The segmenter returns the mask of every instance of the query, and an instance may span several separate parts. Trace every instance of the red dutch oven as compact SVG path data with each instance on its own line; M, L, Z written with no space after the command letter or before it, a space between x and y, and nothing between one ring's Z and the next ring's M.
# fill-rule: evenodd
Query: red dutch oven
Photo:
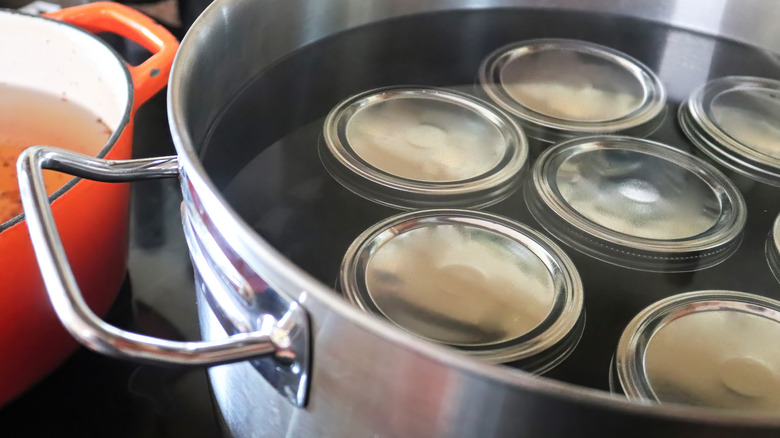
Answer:
M105 146L93 154L108 159L127 159L131 157L133 120L136 109L166 85L178 43L169 32L139 12L114 3L93 3L63 10L43 16L33 16L7 10L0 11L0 83L32 89L63 97L88 109L103 121L113 132ZM57 318L47 297L30 241L24 216L20 215L0 225L0 352L0 407L53 369L73 351L77 344L67 333ZM112 303L126 274L129 215L129 186L125 184L103 184L90 181L72 180L50 197L54 214L61 227L63 241L84 294L84 299L96 313L104 314ZM111 32L132 40L151 52L152 56L138 66L129 66L107 45L92 34L99 32Z

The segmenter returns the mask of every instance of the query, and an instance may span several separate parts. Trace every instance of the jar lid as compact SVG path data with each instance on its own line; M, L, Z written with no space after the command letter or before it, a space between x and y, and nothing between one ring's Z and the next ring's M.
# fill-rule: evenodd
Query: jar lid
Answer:
M780 81L762 78L733 76L713 80L692 94L686 103L681 105L678 115L681 128L694 145L711 158L727 168L758 181L780 187Z
M499 201L510 195L521 184L528 153L527 141L521 129L506 115L492 105L460 92L436 88L410 87L391 87L366 92L344 100L331 110L324 123L324 141L319 150L324 166L338 182L356 194L378 203L404 209L432 207L483 207Z
M526 186L526 202L532 214L547 231L575 249L605 262L640 270L670 272L692 271L706 268L721 262L733 254L739 246L746 221L746 205L741 194L731 181L711 165L696 157L664 144L629 137L611 136L595 136L567 141L546 150L533 166L531 181Z
M527 371L540 372L561 361L572 351L581 334L583 297L581 280L575 267L562 250L549 239L521 224L496 215L464 210L426 210L397 215L375 225L359 236L349 248L341 266L339 284L347 299L365 311L381 315L403 329L425 339L452 347L487 362L496 363L525 360L534 366ZM539 356L554 350L556 355ZM545 357L544 361L530 360Z
M676 403L722 408L780 412L780 333L780 302L756 295L729 291L701 291L676 295L652 304L633 319L622 334L615 357L616 376L628 399L645 402Z
M766 254L769 266L777 280L780 281L780 215L778 215L768 236L766 246Z
M491 53L481 64L479 77L485 91L500 107L519 118L521 125L531 137L552 142L587 134L623 133L641 137L649 135L660 126L665 114L665 90L660 80L650 69L632 57L610 48L584 41L561 39L537 39L507 45Z

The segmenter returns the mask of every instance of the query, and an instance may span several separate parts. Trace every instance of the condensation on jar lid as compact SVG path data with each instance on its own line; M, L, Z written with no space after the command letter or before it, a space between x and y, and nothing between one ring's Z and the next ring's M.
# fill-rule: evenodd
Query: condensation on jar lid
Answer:
M486 93L502 108L519 118L523 128L531 137L553 142L585 134L623 133L641 137L648 135L659 127L665 115L665 89L656 75L648 68L632 57L610 48L584 41L560 39L540 39L514 43L494 51L482 63L480 69L480 81Z
M678 115L681 128L694 145L711 158L727 168L746 176L770 185L780 186L780 81L762 78L734 76L713 80L692 94L686 103L681 105Z
M579 251L609 263L640 270L667 272L693 271L706 268L721 262L733 254L740 244L747 214L744 199L732 182L713 166L698 158L669 146L651 141L622 136L595 136L567 141L546 150L535 163L525 194L526 202L532 214L548 232Z
M483 207L499 201L510 195L521 184L528 154L527 141L522 131L512 119L490 104L456 91L437 88L409 87L391 87L366 92L349 98L334 107L325 120L320 156L326 168L337 181L356 194L378 203L404 209L439 207Z
M496 215L464 210L424 210L395 216L373 226L356 239L348 250L341 267L339 283L345 297L365 311L381 315L403 329L425 339L452 347L489 363L501 363L536 358L554 348L556 355L534 363L531 372L540 372L559 362L572 351L581 334L582 316L583 295L580 277L570 259L549 239L521 224Z
M780 333L780 302L756 295L729 291L701 291L676 295L652 304L633 319L621 336L615 357L616 373L623 391L629 399L642 402L673 403L728 409L780 412Z
M780 215L778 215L768 236L766 246L766 254L768 263L776 279L780 282Z

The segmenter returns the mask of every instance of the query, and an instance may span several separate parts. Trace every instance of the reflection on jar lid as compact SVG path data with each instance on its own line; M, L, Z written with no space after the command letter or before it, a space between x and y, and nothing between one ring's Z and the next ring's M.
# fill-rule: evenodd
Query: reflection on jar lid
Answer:
M661 82L649 68L627 55L607 47L582 41L559 39L540 39L515 43L496 50L485 59L480 68L480 80L485 91L499 106L519 118L524 129L532 137L552 142L584 134L629 133L636 136L646 136L659 127L665 113L665 91Z
M620 340L615 358L616 374L624 392L630 400L685 404L717 408L780 412L780 343L776 342L780 335L780 302L756 295L727 291L702 291L676 295L653 304L636 316L626 328Z
M499 201L513 192L521 183L528 152L526 139L519 127L507 116L491 105L459 92L436 88L408 87L392 87L362 93L343 101L330 112L324 123L324 141L320 148L320 156L326 168L337 181L356 194L378 203L404 209L438 206L483 207Z
M687 102L679 108L679 122L682 129L694 145L718 163L738 173L770 185L780 186L780 81L760 78L735 76L721 78L711 81L691 95Z
M526 187L526 202L532 214L547 231L579 251L609 263L640 270L673 272L698 270L715 265L732 255L739 245L746 220L746 206L741 194L731 182L715 168L702 160L669 146L654 142L628 137L599 136L581 138L564 142L545 151L534 165L531 179Z
M766 244L766 255L769 266L777 280L780 281L780 215L778 215L768 236Z
M340 284L345 296L364 310L381 315L398 326L422 338L457 348L466 353L491 363L502 363L536 357L563 343L567 346L529 371L542 372L564 359L575 346L582 331L573 330L582 320L582 286L578 273L566 255L550 240L523 225L495 215L463 210L428 210L398 215L377 224L358 237L349 249L342 264Z

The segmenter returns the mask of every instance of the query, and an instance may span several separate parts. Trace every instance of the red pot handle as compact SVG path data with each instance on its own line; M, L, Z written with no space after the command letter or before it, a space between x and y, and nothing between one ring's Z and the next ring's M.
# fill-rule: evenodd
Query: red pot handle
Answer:
M137 108L167 85L171 66L179 44L174 36L163 27L142 13L121 4L108 2L97 2L63 9L55 12L44 14L44 16L72 24L93 33L104 32L111 32L136 42L151 52L152 56L138 66L127 65L132 77L134 89L133 109Z

